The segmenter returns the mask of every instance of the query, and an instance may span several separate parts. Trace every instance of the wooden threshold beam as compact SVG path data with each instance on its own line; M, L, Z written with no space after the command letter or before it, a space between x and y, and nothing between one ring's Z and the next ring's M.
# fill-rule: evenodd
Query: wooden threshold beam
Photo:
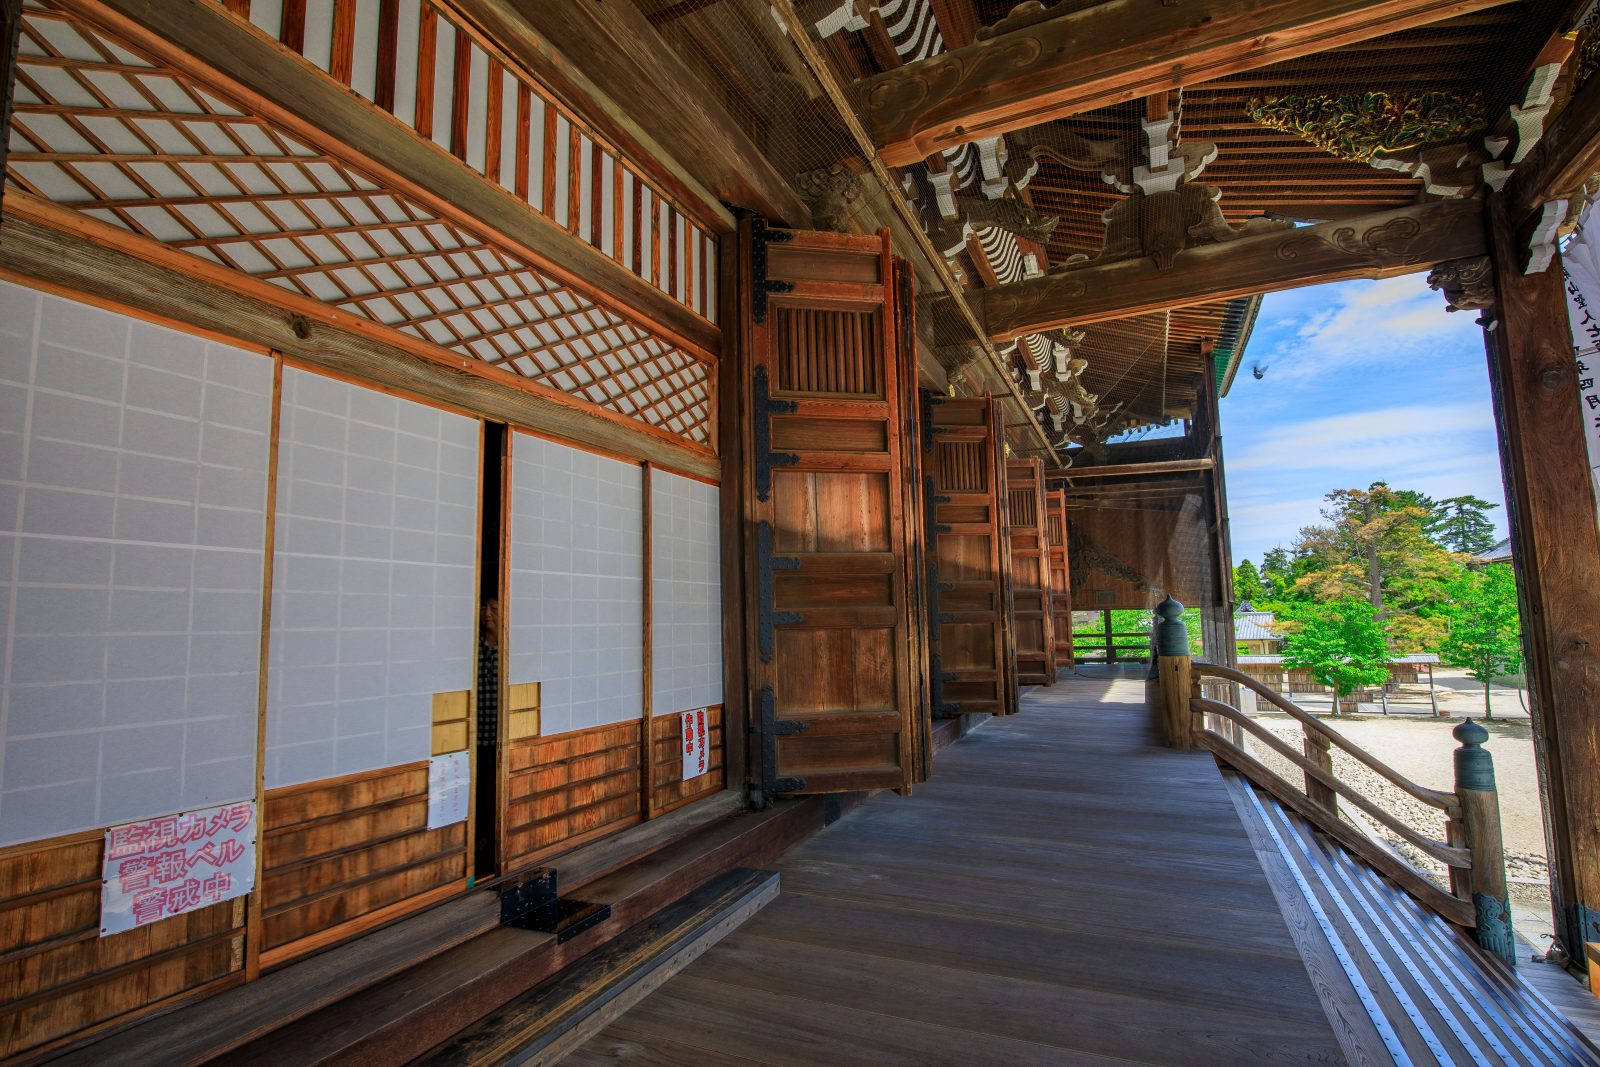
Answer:
M1573 193L1592 175L1600 171L1600 76L1590 79L1559 113L1529 154L1517 167L1501 194L1508 204L1508 217L1513 224L1520 224L1546 202L1566 197Z
M1507 0L1211 0L1111 0L1091 6L1062 5L1054 16L1024 15L993 37L862 80L852 89L852 100L887 165L907 166L941 150L1053 120L1321 52L1495 6Z
M495 183L478 174L394 118L343 87L300 58L264 38L249 25L210 0L60 0L58 5L147 51L160 62L213 87L238 106L363 173L381 185L414 198L432 212L472 232L494 234L508 248L566 285L631 320L642 320L668 340L699 355L714 357L720 349L720 330L675 299L540 214Z
M811 215L800 198L729 113L634 5L580 0L445 0L448 7L483 31L549 89L626 148L645 159L656 159L718 200L750 208L783 225L806 228Z
M1335 281L1382 278L1427 270L1440 262L1482 255L1486 250L1481 201L1457 200L1414 205L1350 220L1269 232L1181 251L1171 269L1163 271L1148 256L1064 271L967 294L992 340L1001 341L1062 327L1135 316L1172 308Z
M1048 480L1065 481L1123 476L1210 470L1216 465L1211 457L1199 458L1125 463L1083 468L1072 468L1045 473Z
M594 448L712 479L721 475L717 457L672 435L586 403L554 389L524 381L401 332L377 325L304 297L14 190L0 219L0 274L26 284L37 284L66 296L96 301L265 350L281 352L286 358L347 378L414 395Z

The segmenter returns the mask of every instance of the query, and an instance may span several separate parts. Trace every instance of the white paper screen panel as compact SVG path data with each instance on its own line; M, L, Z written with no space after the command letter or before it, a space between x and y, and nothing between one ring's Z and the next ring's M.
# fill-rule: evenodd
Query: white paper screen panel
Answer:
M643 548L642 477L639 467L518 433L512 446L508 683L541 682L541 733L548 735L639 718L643 709Z
M268 358L11 284L0 282L0 656L0 846L253 797L259 696L260 634L273 366Z
M266 783L273 788L428 759L431 753L432 694L472 689L475 640L476 535L479 474L479 423L475 420L291 367L283 373L268 688Z
M652 713L667 714L719 704L723 701L718 487L659 470L651 476L652 598Z

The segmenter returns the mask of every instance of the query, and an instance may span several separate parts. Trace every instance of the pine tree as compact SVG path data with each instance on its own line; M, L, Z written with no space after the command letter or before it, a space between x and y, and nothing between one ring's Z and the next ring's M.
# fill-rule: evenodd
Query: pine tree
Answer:
M1256 567L1249 559L1245 560L1234 568L1234 588L1235 596L1238 601L1258 604L1267 598L1267 593L1260 574Z
M1294 562L1288 550L1280 546L1268 550L1263 556L1263 560L1259 572L1265 591L1265 599L1278 600L1286 596L1294 584L1295 578Z
M1380 481L1366 489L1345 489L1326 494L1329 505L1323 512L1326 525L1303 528L1294 548L1301 561L1295 588L1312 599L1325 602L1360 596L1370 604L1381 626L1399 650L1420 650L1443 636L1437 606L1444 601L1443 585L1460 571L1461 563L1425 533L1430 515L1414 502L1418 494L1394 491Z
M1434 510L1435 519L1433 535L1439 543L1455 551L1470 554L1481 554L1493 547L1496 542L1494 525L1486 513L1498 506L1471 495L1449 498L1439 501Z

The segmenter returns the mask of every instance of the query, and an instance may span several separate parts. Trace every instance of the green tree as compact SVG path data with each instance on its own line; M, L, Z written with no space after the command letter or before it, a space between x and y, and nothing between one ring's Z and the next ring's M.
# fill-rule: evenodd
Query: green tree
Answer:
M1426 534L1431 515L1417 502L1419 494L1394 490L1381 481L1364 489L1341 489L1327 494L1328 507L1323 510L1325 525L1303 528L1294 548L1301 562L1295 590L1321 603L1360 596L1368 601L1386 635L1399 650L1417 650L1434 645L1444 634L1440 606L1446 598L1442 587L1462 570L1463 563Z
M1497 540L1493 523L1488 516L1489 511L1498 506L1471 495L1448 498L1438 502L1434 510L1435 518L1434 538L1441 544L1457 552L1468 554L1480 554L1493 547Z
M1333 600L1300 606L1289 615L1294 627L1286 636L1284 661L1287 666L1308 671L1314 680L1333 689L1335 714L1338 714L1339 698L1361 687L1381 684L1387 680L1389 652L1376 612L1371 604L1357 597L1346 597Z
M1295 562L1288 550L1280 546L1268 550L1264 555L1259 572L1266 590L1266 599L1281 599L1287 596L1295 583Z
M1478 570L1468 570L1449 583L1447 613L1449 632L1438 648L1444 664L1465 668L1470 676L1484 685L1485 717L1492 719L1491 682L1494 677L1520 672L1522 665L1520 624L1514 576L1509 566L1491 565Z
M1257 604L1267 599L1267 592L1260 573L1250 559L1246 559L1234 569L1234 588L1236 600L1247 601Z

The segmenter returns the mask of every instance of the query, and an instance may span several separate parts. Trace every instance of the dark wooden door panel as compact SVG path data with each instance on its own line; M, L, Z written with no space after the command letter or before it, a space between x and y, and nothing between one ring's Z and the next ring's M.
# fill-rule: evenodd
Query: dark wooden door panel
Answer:
M915 603L913 500L904 485L913 456L906 451L910 368L887 237L775 231L747 222L742 233L752 258L765 255L764 290L752 292L744 329L751 374L749 517L757 534L749 584L756 627L750 659L753 703L761 712L762 788L766 795L907 787L919 776L920 685Z
M938 588L932 602L938 616L929 621L936 661L932 680L937 691L936 707L943 714L984 712L1003 715L1017 709L1008 611L1003 445L997 403L989 398L930 397L927 415L929 431L925 439L924 468L930 503L928 510L929 584Z
M1056 663L1046 525L1046 507L1040 459L1012 459L1007 462L1007 501L1011 558L1016 670L1019 684L1054 684Z
M1047 531L1050 572L1053 633L1057 668L1071 670L1074 665L1072 629L1072 603L1068 549L1068 527L1065 490L1047 492Z

